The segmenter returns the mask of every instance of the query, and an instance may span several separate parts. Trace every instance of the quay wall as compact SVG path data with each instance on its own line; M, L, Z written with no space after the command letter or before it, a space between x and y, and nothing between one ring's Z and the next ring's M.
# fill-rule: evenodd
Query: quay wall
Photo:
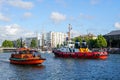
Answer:
M1 47L0 50L0 52L12 52L16 50L18 48L8 48L10 47L6 48Z

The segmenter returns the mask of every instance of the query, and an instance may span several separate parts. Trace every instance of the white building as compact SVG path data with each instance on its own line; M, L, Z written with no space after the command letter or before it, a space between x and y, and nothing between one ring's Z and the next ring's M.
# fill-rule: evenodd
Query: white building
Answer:
M53 31L49 32L46 34L46 42L47 46L53 47L51 48L57 47L58 43L59 45L64 44L62 43L66 40L66 36L67 34L60 32L51 32Z
M37 44L39 44L36 46L41 47L43 47L41 46L48 48L52 48L57 47L58 43L59 45L63 44L63 43L66 39L67 34L60 32L54 32L53 31L46 33L42 34L37 37L30 37L25 39L26 46L29 47L30 47L30 46L32 39L37 39L38 40Z
M42 45L42 38L41 37L43 36L38 36L40 37L30 37L25 39L25 43L27 47L30 47L31 43L31 42L33 39L37 40L37 47L43 46Z

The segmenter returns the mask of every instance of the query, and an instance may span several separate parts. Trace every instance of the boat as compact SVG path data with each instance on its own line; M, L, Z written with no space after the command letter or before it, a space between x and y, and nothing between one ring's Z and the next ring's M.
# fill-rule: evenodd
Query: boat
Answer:
M26 65L39 64L43 63L46 59L41 57L41 55L40 54L36 54L38 53L34 50L27 48L18 48L15 52L11 54L11 56L9 60L10 60L10 63L15 64Z
M68 36L68 40L66 40L66 45L62 46L62 47L57 49L53 49L52 51L56 57L69 58L77 58L92 59L107 59L108 55L108 52L104 50L96 51L92 51L88 49L86 41L83 39L82 44L81 46L79 41L76 41L75 43L71 40L70 36L72 35L70 35L71 31L72 28L70 24L69 25L68 30L69 28ZM77 47L74 46L77 45Z
M75 45L71 43L73 42L68 42L68 46L64 46L58 49L53 49L53 51L52 51L56 57L69 58L74 58L87 59L107 59L108 55L108 52L103 50L99 51L91 51L87 48L85 44L87 43L83 42L83 46L77 49L76 47L75 49L73 45Z

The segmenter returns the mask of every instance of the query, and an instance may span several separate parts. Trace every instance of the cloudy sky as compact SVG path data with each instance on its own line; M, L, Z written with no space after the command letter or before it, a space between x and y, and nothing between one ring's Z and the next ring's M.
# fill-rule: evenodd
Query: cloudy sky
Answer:
M71 24L72 28L73 35L81 34L92 33L96 35L100 34L104 34L108 33L113 30L117 30L120 29L120 0L0 0L0 41L7 39L9 39L13 40L20 37L32 36L35 35L35 32L40 32L38 33L53 31L58 32L62 32L66 33L68 30L68 24Z

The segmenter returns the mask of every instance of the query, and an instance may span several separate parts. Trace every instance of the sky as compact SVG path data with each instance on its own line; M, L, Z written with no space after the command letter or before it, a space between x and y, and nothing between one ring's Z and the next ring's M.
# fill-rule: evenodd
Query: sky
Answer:
M108 33L111 31L120 29L120 0L0 0L0 42L7 39L12 40L14 40L21 37L26 37L35 36L35 33L45 33L50 31L67 33L69 24L71 24L72 30L72 35L75 36L82 34L93 33L91 34L97 35L101 34L103 35Z

